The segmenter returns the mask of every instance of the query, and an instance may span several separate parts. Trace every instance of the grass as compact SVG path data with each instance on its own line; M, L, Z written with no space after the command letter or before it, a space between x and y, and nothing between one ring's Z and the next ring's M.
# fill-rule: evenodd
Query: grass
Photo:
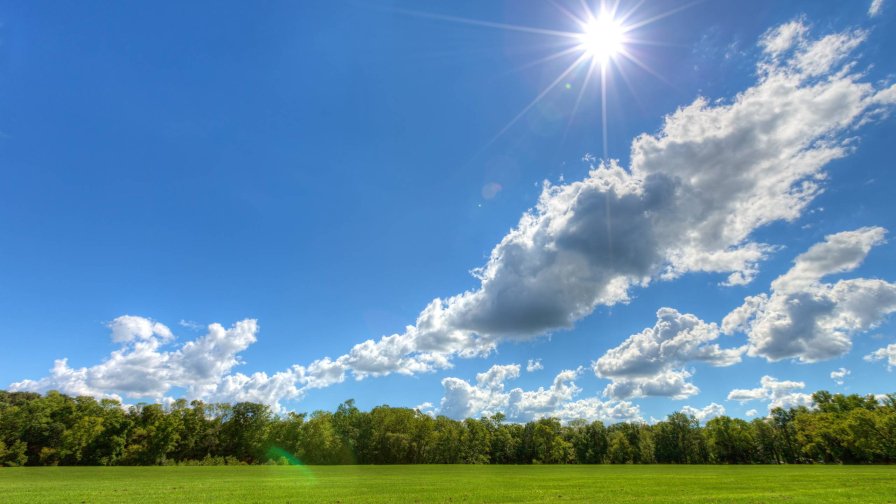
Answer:
M9 504L28 503L197 502L336 503L451 502L540 503L549 502L628 503L656 502L687 503L825 503L831 502L896 503L896 466L462 466L365 466L293 467L275 466L213 467L90 467L0 468L0 502Z

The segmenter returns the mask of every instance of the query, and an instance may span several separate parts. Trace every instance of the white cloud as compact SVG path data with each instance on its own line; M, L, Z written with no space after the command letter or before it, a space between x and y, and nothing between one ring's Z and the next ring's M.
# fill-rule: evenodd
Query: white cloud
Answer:
M755 417L758 413L759 412L755 409L751 409L747 411L746 411L745 415L748 417Z
M830 373L830 378L835 381L836 385L843 385L845 382L845 378L851 374L850 370L842 367Z
M861 278L840 280L834 283L823 283L822 279L831 275L850 271L859 266L873 247L884 242L885 229L878 227L867 227L831 235L796 258L792 268L771 283L771 293L748 297L742 306L734 310L723 320L722 327L726 333L745 332L749 340L748 355L765 357L770 362L792 357L804 362L814 362L839 356L849 352L854 334L869 330L880 324L888 314L896 311L896 285L882 280Z
M761 38L759 44L765 53L773 57L777 57L784 53L803 41L808 29L803 20L795 20L770 29Z
M778 407L786 409L801 406L810 407L814 404L810 395L797 391L805 389L805 382L779 380L767 375L761 378L759 388L749 389L735 389L729 392L727 399L744 403L756 400L769 402L768 411Z
M204 327L197 322L190 320L186 320L182 319L177 323L182 327L195 331L202 330Z
M683 399L699 393L699 388L689 381L692 375L691 371L683 370L666 370L652 376L640 378L617 378L604 389L603 395L615 398L633 398L649 396L659 396L670 397L674 399Z
M877 16L880 12L883 4L883 0L872 0L868 10L868 14L871 18Z
M698 393L699 389L687 380L692 374L680 368L690 362L704 362L714 366L727 366L740 362L743 348L723 349L713 342L721 332L716 324L704 322L692 314L682 314L671 308L661 308L657 313L657 321L655 325L631 336L618 346L609 350L592 365L596 376L613 380L605 389L604 394L616 398L624 398L657 395L684 398Z
M871 362L879 361L883 360L887 361L888 370L890 370L896 366L896 344L891 344L887 346L879 349L865 356L864 360Z
M520 365L507 365L496 365L476 376L475 384L458 378L450 377L443 379L444 396L432 414L441 414L454 418L463 418L489 416L501 412L512 422L522 422L545 417L556 417L566 421L580 418L612 422L640 420L639 407L625 401L602 401L596 398L574 399L582 390L573 382L582 370L566 370L559 373L554 379L550 387L527 391L520 388L506 389L505 383L520 376Z
M534 372L543 369L543 365L541 359L529 359L527 363L526 370L528 372Z
M687 415L692 416L702 423L704 423L713 418L725 415L726 411L724 406L713 402L703 408L699 409L691 406L685 406L681 408L681 412Z
M149 319L137 316L123 315L115 319L106 325L111 329L111 337L114 342L125 343L136 340L145 340L158 339L163 341L170 340L173 336L169 328L162 324Z
M69 394L109 397L153 398L162 402L169 391L174 387L185 389L187 397L228 401L257 400L278 407L278 400L298 394L295 383L304 374L301 368L276 374L270 377L263 373L246 376L239 373L231 375L233 368L241 363L238 354L256 341L258 326L256 320L246 319L226 328L217 323L209 325L206 334L177 347L172 346L174 336L166 326L147 318L127 315L117 318L108 324L112 341L121 345L100 363L91 367L70 368L66 359L57 360L49 376L38 380L24 380L10 385L11 390L47 391L53 389Z

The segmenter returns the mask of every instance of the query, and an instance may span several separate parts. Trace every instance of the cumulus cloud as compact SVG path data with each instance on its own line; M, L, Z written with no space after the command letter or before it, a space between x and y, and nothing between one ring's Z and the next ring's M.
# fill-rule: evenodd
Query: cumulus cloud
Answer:
M883 5L883 0L872 0L868 10L868 14L871 18L877 16L880 12Z
M882 322L886 316L896 310L896 285L879 279L856 278L840 280L834 283L823 283L822 279L831 275L850 271L859 266L873 247L884 242L885 230L879 227L867 227L830 235L796 258L790 270L772 282L771 293L746 298L744 304L723 319L722 330L727 333L745 332L749 340L748 355L765 357L770 362L792 357L803 362L814 362L839 356L849 352L855 334L874 328Z
M704 362L714 366L727 366L740 362L744 348L724 349L712 342L718 338L720 331L716 323L707 323L692 314L682 314L671 308L660 308L655 325L631 336L618 346L609 350L593 364L594 373L599 377L611 379L612 383L606 387L604 394L616 398L625 398L645 396L668 396L679 399L699 393L699 389L688 381L692 374L681 368L690 362Z
M527 363L526 370L528 372L534 372L543 369L543 365L540 359L529 359Z
M830 373L830 378L835 381L836 385L843 385L845 382L845 378L851 374L850 370L842 367Z
M755 417L758 413L759 412L755 409L751 409L747 411L746 411L745 415L748 417Z
M892 344L879 349L865 356L864 359L869 362L882 361L886 361L888 366L888 370L890 370L894 367L896 367L896 344Z
M186 397L217 401L255 401L269 404L279 412L283 398L299 397L303 390L334 379L325 362L317 361L307 368L296 366L270 376L262 372L247 375L232 371L242 363L239 354L255 342L259 328L254 319L242 320L227 328L217 323L210 324L205 335L177 345L173 334L165 325L143 317L126 315L117 318L108 324L111 339L120 346L100 363L89 367L71 368L66 359L56 360L49 376L36 380L24 380L10 385L10 390L48 391L55 390L75 395L117 398L150 398L162 402L172 399L165 395L174 388L181 389Z
M156 339L162 341L170 340L173 336L169 328L165 325L143 317L127 315L123 315L115 319L107 324L111 331L111 337L114 342L121 343L125 343L137 340L144 340L144 341Z
M70 368L66 359L56 360L50 376L37 380L25 380L11 385L11 390L32 390L43 391L54 389L73 394L103 397L110 394L134 397L147 397L159 399L173 387L186 388L190 396L202 397L218 387L224 377L240 362L238 354L256 341L257 321L250 319L239 321L228 329L218 324L208 325L208 333L177 348L169 347L175 337L167 326L144 317L125 315L115 319L108 324L112 341L121 345L102 362L90 367Z
M685 406L681 408L681 412L687 415L692 416L702 423L719 416L725 415L726 411L724 406L713 402L703 408L697 408L690 406Z
M786 409L801 406L811 407L813 403L811 395L797 391L805 389L805 382L779 380L767 375L761 378L759 388L749 389L735 389L729 392L727 399L744 403L756 400L769 402L768 411L778 407Z
M565 421L577 419L597 420L612 422L640 420L640 412L638 407L626 401L602 401L596 398L574 399L582 390L573 382L582 370L565 370L556 375L550 387L527 391L520 388L507 389L505 383L520 376L520 366L516 364L492 366L489 370L476 375L475 384L450 376L442 380L444 395L433 414L440 414L459 419L463 418L489 416L498 413L504 414L509 421L522 422L545 417L555 417Z

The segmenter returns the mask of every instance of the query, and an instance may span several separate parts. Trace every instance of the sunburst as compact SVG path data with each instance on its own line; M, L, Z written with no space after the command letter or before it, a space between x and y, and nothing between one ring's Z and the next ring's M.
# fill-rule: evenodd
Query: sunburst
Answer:
M570 20L576 30L553 29L533 27L413 11L399 10L404 14L503 30L525 32L561 40L560 49L532 64L536 64L569 56L573 60L487 143L492 143L504 134L554 89L566 81L569 76L582 67L586 68L585 80L569 116L570 123L575 115L590 82L594 80L599 80L603 157L608 158L607 89L609 81L617 71L624 79L624 64L631 63L654 75L659 75L631 50L631 46L642 45L658 45L654 40L635 36L635 31L641 31L646 26L691 6L694 2L682 5L672 10L644 19L638 19L638 10L645 1L640 1L625 12L620 12L620 0L612 2L603 0L593 9L585 0L581 0L577 12L552 1L553 5Z

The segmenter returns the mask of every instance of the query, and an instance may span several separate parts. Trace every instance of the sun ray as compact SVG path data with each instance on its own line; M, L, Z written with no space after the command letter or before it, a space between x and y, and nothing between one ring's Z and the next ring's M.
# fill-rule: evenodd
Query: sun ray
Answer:
M499 138L546 95L583 62L588 56L585 52L571 64L553 81L546 87L525 107L486 144L486 146L490 145Z
M587 22L586 19L580 17L575 14L558 3L554 0L549 0L550 3L562 13L579 26Z
M607 69L607 65L603 64L600 66L601 86L601 113L602 129L603 151L603 159L608 159L608 145L607 122L606 85Z
M577 95L577 97L565 128L563 138L565 139L577 112L581 101L593 75L595 67L597 63L596 61L592 59L586 72L583 83Z
M576 46L569 47L559 52L552 53L535 61L528 62L513 69L506 73L517 72L551 61L561 58L580 51L580 49Z
M502 29L510 31L516 31L544 35L548 35L569 38L573 38L577 37L577 33L516 25L510 24L479 20L440 14L430 13L406 9L394 8L393 11L402 14L422 18L454 22L468 25Z
M652 46L665 47L673 47L686 48L691 46L686 44L682 44L645 39L630 37L626 37L626 45Z
M644 110L645 109L643 101L641 99L635 91L635 87L632 82L624 65L617 65L616 69L618 75L622 78L630 92L630 94L637 103L640 110Z
M653 23L701 3L705 0L694 0L694 1L684 4L665 12L644 20L628 25L629 30L634 30Z
M663 76L648 66L639 59L633 54L630 51L624 50L618 53L642 69L649 73L663 82L668 85L674 88L671 82Z
M644 4L646 0L639 0L636 4L629 9L626 13L622 15L617 17L620 23L625 24L629 17L631 17L640 7L640 6Z

